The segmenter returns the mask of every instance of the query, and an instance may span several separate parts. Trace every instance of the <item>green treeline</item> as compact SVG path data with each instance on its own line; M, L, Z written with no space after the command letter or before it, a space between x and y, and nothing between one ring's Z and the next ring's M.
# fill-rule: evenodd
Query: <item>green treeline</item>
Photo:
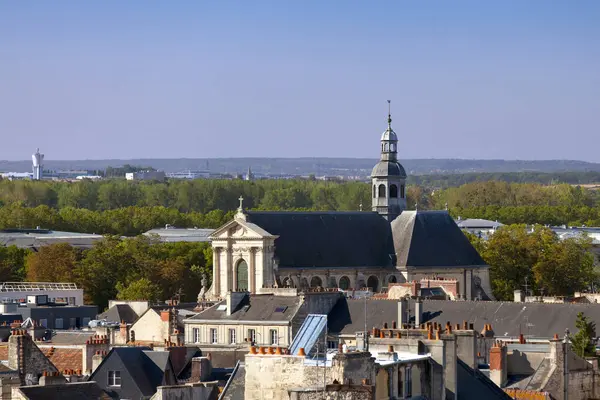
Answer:
M203 274L207 279L207 284L211 283L212 267L212 250L209 243L186 242L162 243L156 238L141 236L123 239L113 236L108 236L89 249L84 250L75 248L65 243L42 246L35 252L13 246L0 247L0 281L74 282L84 289L86 302L99 305L101 309L105 307L110 299L137 300L164 300L177 297L183 301L195 301L200 290Z
M467 173L445 174L409 175L407 182L409 184L422 185L430 187L439 188L455 187L469 183L479 182L496 181L511 183L535 183L549 185L562 183L576 185L591 184L600 182L600 172L596 171L570 171L568 172L491 172L487 173L479 172Z
M362 204L364 210L369 210L371 202L370 184L360 182L347 182L343 183L308 180L262 180L250 182L238 180L209 180L150 182L131 182L120 180L70 182L0 181L0 228L32 228L38 226L51 229L91 233L133 236L166 224L182 227L217 227L231 218L231 214L239 205L239 195L244 196L244 208L268 210L358 210ZM408 209L414 209L416 203L420 209L443 209L447 206L454 217L495 219L506 224L514 223L600 226L600 192L566 184L550 185L512 183L490 181L473 183L437 190L424 186L412 185L407 188Z

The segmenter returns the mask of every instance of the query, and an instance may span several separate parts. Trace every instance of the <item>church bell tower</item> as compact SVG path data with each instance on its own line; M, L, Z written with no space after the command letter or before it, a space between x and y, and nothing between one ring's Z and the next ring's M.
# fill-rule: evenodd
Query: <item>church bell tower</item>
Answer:
M391 125L392 120L391 115L391 103L388 99L388 127L383 133L380 140L381 144L381 151L380 160L375 166L372 171L371 177L372 181L372 211L378 212L390 222L398 216L406 207L406 192L405 188L406 174L405 170L402 165L398 162L397 155L397 145L398 141L397 136Z

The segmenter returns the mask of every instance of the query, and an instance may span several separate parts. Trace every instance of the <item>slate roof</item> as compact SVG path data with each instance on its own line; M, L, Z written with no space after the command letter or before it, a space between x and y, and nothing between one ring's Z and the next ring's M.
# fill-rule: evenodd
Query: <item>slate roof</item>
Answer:
M568 327L571 332L576 332L575 321L578 312L582 312L598 324L600 324L600 307L596 304L561 304L523 303L484 301L465 301L423 300L423 322L434 321L444 325L448 321L452 324L461 323L465 321L474 324L474 328L480 332L485 324L491 324L496 336L516 337L521 333L530 336L542 338L550 338L557 332L560 336ZM354 300L342 298L336 305L329 315L328 322L329 330L332 334L337 333L354 335L357 331L364 331L365 300ZM398 318L397 307L398 302L393 300L367 300L367 328L380 327L386 322L390 324ZM414 317L414 308L412 300L410 304L412 314Z
M473 400L485 399L488 400L510 400L513 399L487 377L479 371L474 370L461 360L457 358L458 399Z
M291 321L301 304L301 298L298 296L277 296L267 294L263 295L252 295L246 296L233 313L228 316L226 310L219 310L219 305L226 305L226 301L220 302L188 319L189 320L219 320L242 321ZM277 307L286 307L284 312L277 311Z
M486 264L461 230L446 211L403 211L391 224L393 235L395 252L397 260L397 266L422 267L448 267L471 266L485 266Z
M128 304L117 304L114 305L106 311L98 315L98 319L106 319L107 321L116 322L120 323L121 321L125 321L125 323L130 324L137 320L138 316Z
M168 358L168 352L153 351L147 347L114 347L100 365L96 371L99 371L103 364L111 357L119 357L124 367L126 368L134 383L139 389L144 396L151 396L156 392L156 388L163 383L166 367L170 365ZM95 372L90 376L90 381L94 380ZM153 353L164 353L156 355ZM167 359L163 356L166 355Z
M271 234L280 236L275 241L275 254L279 261L279 266L304 268L311 267L349 267L372 266L393 266L393 259L389 256L394 253L392 236L389 223L381 216L374 212L263 212L247 211L247 221L259 226Z
M49 342L52 344L61 345L82 345L86 344L86 341L92 338L96 333L95 331L78 331L60 330L52 331L52 335Z
M78 348L64 348L44 347L40 347L40 349L45 356L52 362L59 372L62 372L69 369L78 370L84 370L83 365L83 356L82 349Z
M392 161L379 161L374 167L371 174L371 177L377 177L398 176L405 179L407 175L404 168L400 163Z
M221 395L221 400L244 400L245 396L245 364L241 361L230 378L226 387Z
M28 399L43 400L63 400L67 399L72 400L84 400L97 399L106 400L111 399L109 395L100 388L96 382L80 382L76 383L68 383L59 385L33 386L20 387L19 389Z

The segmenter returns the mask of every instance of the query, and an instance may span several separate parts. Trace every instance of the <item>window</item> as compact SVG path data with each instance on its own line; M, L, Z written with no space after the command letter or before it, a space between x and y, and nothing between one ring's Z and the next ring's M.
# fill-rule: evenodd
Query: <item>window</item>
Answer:
M236 290L248 290L248 266L245 260L241 260L238 264L236 272Z
M56 318L55 323L55 329L63 329L63 319L61 318Z
M72 329L76 328L77 326L77 319L75 318L70 318L69 324L69 328Z
M386 188L384 184L380 184L378 188L378 197L381 198L386 198Z
M396 185L391 185L389 190L390 192L390 197L393 198L397 198L398 196L398 189Z
M40 319L39 324L41 326L45 328L47 328L48 324L48 323L47 319Z
M275 329L271 329L270 332L270 344L273 345L278 345L279 343L278 331Z
M198 328L193 328L192 331L192 339L193 343L199 343L200 341L200 329Z
M405 370L406 378L405 380L406 384L405 390L406 392L406 396L408 397L412 396L412 366L408 365Z
M121 375L120 371L108 371L108 385L111 386L116 387L120 387L121 385Z
M210 337L211 343L215 344L218 343L217 329L213 328L211 328L210 331Z
M401 198L405 198L405 187L406 186L402 185L400 187L400 196Z
M248 329L248 333L247 337L248 339L251 343L256 343L256 330L254 329Z
M327 344L328 349L337 349L338 347L338 343L337 341L329 340L328 339Z
M339 288L343 290L348 290L350 286L350 279L346 276L342 276L339 281Z
M235 344L236 342L236 330L234 329L229 329L229 343L231 344Z
M88 317L84 317L83 320L83 325L84 327L88 327L89 326L90 318Z

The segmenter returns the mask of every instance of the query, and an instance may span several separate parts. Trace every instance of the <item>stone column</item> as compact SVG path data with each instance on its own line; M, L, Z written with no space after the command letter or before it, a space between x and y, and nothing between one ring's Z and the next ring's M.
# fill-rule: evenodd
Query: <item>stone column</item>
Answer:
M232 252L233 252L232 248L228 247L226 250L225 271L225 284L223 289L224 293L225 294L231 290L232 286L231 287L232 275Z
M255 294L256 292L256 276L255 265L256 249L253 247L250 248L249 259L250 257L249 264L249 289L250 293Z
M215 297L219 297L221 292L221 277L220 260L221 248L216 246L213 250L213 285L214 291L213 293Z

